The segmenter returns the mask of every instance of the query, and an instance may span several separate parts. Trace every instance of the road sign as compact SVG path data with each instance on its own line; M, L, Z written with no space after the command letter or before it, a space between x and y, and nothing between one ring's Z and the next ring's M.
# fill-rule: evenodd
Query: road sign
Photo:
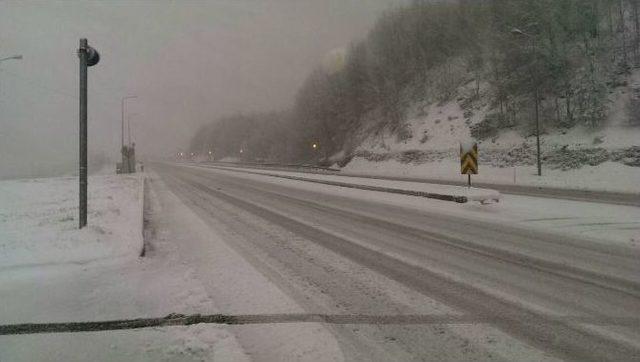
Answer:
M478 174L478 150L477 143L471 143L465 144L461 143L460 146L461 172L461 174L465 174L469 175L474 174Z

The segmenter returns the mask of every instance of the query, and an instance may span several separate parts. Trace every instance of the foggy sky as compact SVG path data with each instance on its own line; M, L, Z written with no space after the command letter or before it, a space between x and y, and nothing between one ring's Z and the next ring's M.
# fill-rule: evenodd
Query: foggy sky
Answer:
M120 98L126 95L137 95L139 99L128 101L128 113L131 117L133 138L142 154L164 156L185 145L197 127L223 114L284 109L292 104L295 92L309 73L331 49L348 46L351 41L363 38L376 19L384 10L405 2L401 0L213 0L209 1L38 1L0 1L0 58L22 53L24 60L0 62L0 178L38 176L71 172L76 169L78 149L78 61L76 53L79 37L85 37L101 54L101 62L89 70L89 157L102 153L115 160L118 156L120 140Z

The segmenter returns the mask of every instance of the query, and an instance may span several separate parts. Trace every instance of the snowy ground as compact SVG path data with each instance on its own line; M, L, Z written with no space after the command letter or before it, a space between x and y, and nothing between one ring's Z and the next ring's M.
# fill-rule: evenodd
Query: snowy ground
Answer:
M435 313L428 300L446 287L423 291L422 296L399 292L386 282L376 282L371 290L360 276L393 276L385 273L392 263L383 261L383 256L440 273L515 304L554 316L597 315L610 313L602 310L626 298L613 295L609 286L595 300L593 291L572 293L579 288L574 280L558 285L532 270L503 270L507 264L501 256L484 266L485 254L477 259L461 248L454 248L461 256L445 255L427 247L432 237L462 241L515 253L517 261L522 257L548 261L562 268L569 267L638 283L637 264L631 256L624 262L611 260L612 253L635 256L632 240L623 238L638 232L639 208L613 206L583 202L525 197L510 197L499 204L487 205L463 204L286 179L231 170L209 169L203 167L158 165L158 171L169 186L190 208L214 225L220 222L227 226L234 248L244 250L270 279L306 303L310 312L326 309L326 313L380 315ZM425 325L408 328L400 326L332 326L339 334L343 346L353 344L364 360L410 360L416 356L436 360L490 360L480 351L489 348L497 360L543 360L540 355L534 356L530 349L509 347L503 334L497 339L502 347L492 348L483 325L465 325L453 333L443 332L444 339L434 338ZM459 331L474 333L478 338L462 345L475 346L467 349L453 343ZM369 251L359 249L351 255L346 245L380 252L371 263L360 257ZM471 296L473 307L497 305ZM635 310L636 306L613 307L610 312L616 315L624 310ZM415 243L406 243L405 226L415 237ZM603 255L592 258L588 250L601 250ZM594 311L584 312L583 306L593 302ZM522 330L530 330L535 323L524 322ZM392 279L411 287L404 277ZM522 352L510 357L499 352ZM555 305L558 299L566 299L561 306ZM396 188L407 184L394 181ZM444 346L442 355L436 346ZM628 338L637 342L636 335ZM393 337L393 344L385 337Z
M89 321L131 318L160 317L173 313L190 314L265 314L306 312L300 301L283 291L275 270L259 269L238 250L240 238L219 222L204 222L204 216L188 207L165 186L166 181L182 190L179 179L160 179L153 173L148 176L146 241L148 246L146 258L137 258L141 222L140 176L98 176L90 179L90 202L92 213L88 222L103 229L87 229L88 237L76 233L74 220L58 220L65 216L75 217L75 178L66 178L0 182L3 221L0 231L4 248L14 256L3 255L4 267L0 269L0 323ZM320 323L278 323L274 324L239 326L201 325L104 332L0 336L0 361L77 361L142 360L147 361L240 360L344 360L343 347L334 328ZM421 198L337 187L218 169L240 179L248 179L354 199L372 200L387 204L491 223L509 225L525 229L584 237L606 243L614 242L639 248L638 221L640 217L640 208L506 195L500 204L482 206L475 204L464 205ZM398 188L427 186L406 182L365 179L360 181ZM221 207L194 195L204 209ZM130 234L119 234L114 228L119 224L131 226ZM100 253L83 251L82 240L95 246ZM97 245L126 243L138 245L101 249ZM334 176L276 172L285 175L325 178ZM20 240L30 240L23 249Z
M117 256L135 256L140 253L142 246L142 178L138 176L94 176L89 178L88 227L78 231L78 189L77 178L72 177L12 180L0 182L0 270L18 266L66 263L82 263L94 260Z
M285 293L264 274L265 270L259 270L246 260L230 245L237 245L236 235L226 233L224 238L220 231L226 227L221 223L210 224L188 207L166 187L164 180L153 173L150 178L150 191L154 193L152 200L156 200L154 208L159 211L152 216L158 222L152 226L153 233L163 240L162 245L171 243L174 254L182 265L188 266L216 307L217 313L234 314L258 314L301 313L305 312L298 302ZM344 359L337 341L327 327L319 323L277 323L263 325L237 326L229 328L233 333L247 355L262 361L340 361Z
M0 186L3 214L12 216L2 225L2 240L8 253L1 255L7 263L0 270L0 324L90 321L160 317L170 314L265 313L302 312L301 308L226 245L218 234L162 187L162 183L151 175L149 182L155 187L147 189L146 257L140 258L142 219L141 176L99 176L90 179L90 228L81 232L74 231L75 178L43 179L5 182ZM283 323L272 326L230 327L210 324L117 331L0 336L0 361L101 361L124 360L149 361L248 361L250 353L261 353L259 360L343 360L336 342L322 325L314 323L298 324ZM21 240L30 241L21 247Z
M163 258L138 259L143 241L142 233L143 179L140 175L127 176L95 176L89 178L89 227L77 231L77 178L58 178L4 181L0 182L0 308L0 324L83 321L164 316L172 312L189 313L206 313L215 311L205 293L193 277L193 271L170 259L172 255L164 249ZM232 335L223 328L212 326L195 326L122 331L83 333L0 336L0 361L33 361L186 360L210 360L213 356L221 360L241 360L245 357Z

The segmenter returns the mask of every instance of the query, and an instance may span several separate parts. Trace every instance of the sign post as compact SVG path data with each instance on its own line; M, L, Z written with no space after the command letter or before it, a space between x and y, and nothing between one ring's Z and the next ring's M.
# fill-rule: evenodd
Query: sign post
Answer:
M78 52L79 62L79 227L80 229L87 225L87 191L88 185L87 172L87 112L87 68L98 63L99 59L99 53L88 45L87 38L80 39Z
M461 143L460 146L461 172L462 175L466 174L468 177L468 187L471 187L471 174L478 174L478 150L477 143Z

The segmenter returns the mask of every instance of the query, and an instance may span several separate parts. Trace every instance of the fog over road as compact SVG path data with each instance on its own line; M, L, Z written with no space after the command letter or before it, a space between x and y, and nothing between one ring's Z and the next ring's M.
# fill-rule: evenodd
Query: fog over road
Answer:
M219 230L226 242L308 312L344 316L341 322L329 326L348 360L535 360L552 359L577 360L639 360L640 353L640 251L619 245L609 245L553 234L387 204L366 197L369 191L354 191L352 198L324 192L329 186L290 187L298 181L282 180L275 182L267 176L245 175L232 171L156 163L151 166L166 186L203 220Z

